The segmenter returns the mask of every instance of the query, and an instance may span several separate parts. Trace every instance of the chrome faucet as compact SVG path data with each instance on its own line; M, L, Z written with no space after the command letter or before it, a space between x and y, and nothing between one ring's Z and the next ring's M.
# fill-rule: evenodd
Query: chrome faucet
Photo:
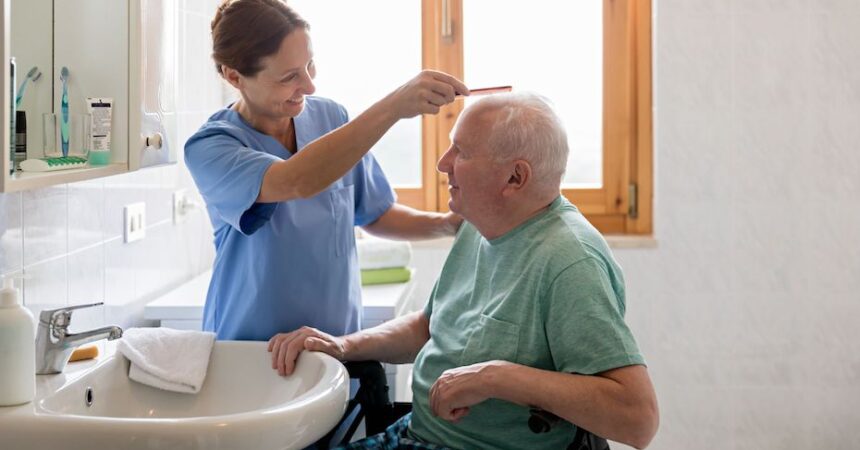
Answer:
M104 302L80 305L50 310L44 310L40 312L36 341L36 374L54 374L61 373L67 364L74 349L81 345L103 339L113 340L121 337L123 332L119 326L110 326L79 333L69 333L68 329L73 311L77 309L99 306Z

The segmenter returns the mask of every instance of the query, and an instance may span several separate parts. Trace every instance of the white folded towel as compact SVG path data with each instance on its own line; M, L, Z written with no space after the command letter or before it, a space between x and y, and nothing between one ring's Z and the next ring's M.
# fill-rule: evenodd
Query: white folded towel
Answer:
M388 268L405 267L409 265L412 255L411 244L407 241L395 241L376 238L370 238L356 239L359 266L361 270L379 269Z
M166 390L184 393L197 393L201 388L205 378L211 352L215 339L215 334L211 332L190 331L165 328L133 328L125 331L117 346L117 351L124 355L131 363L129 374L130 379L147 385Z

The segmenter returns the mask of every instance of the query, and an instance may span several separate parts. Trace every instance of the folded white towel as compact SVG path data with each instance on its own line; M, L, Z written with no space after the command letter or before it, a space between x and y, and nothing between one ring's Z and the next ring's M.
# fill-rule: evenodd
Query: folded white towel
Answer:
M215 334L210 332L190 331L165 328L133 328L125 331L118 343L117 350L131 362L129 376L132 380L161 389L184 393L198 393L205 379L211 352L215 339Z
M395 241L376 238L364 238L356 240L360 270L379 269L401 267L405 267L409 265L412 255L411 244L407 241Z

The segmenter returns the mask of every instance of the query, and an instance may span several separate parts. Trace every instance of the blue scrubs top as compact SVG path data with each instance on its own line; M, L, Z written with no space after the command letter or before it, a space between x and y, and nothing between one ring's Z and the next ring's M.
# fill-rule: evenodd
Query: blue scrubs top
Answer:
M372 223L393 205L395 195L374 157L368 153L346 175L312 198L273 203L256 203L265 172L272 163L290 158L292 154L275 139L252 128L237 112L227 108L216 113L185 144L185 161L205 201L214 232L216 255L204 311L203 329L217 333L218 339L241 340L267 340L277 333L291 331L306 325L334 335L342 335L359 330L361 319L360 281L353 227ZM331 100L308 96L302 113L293 119L299 152L305 145L348 121L346 109Z

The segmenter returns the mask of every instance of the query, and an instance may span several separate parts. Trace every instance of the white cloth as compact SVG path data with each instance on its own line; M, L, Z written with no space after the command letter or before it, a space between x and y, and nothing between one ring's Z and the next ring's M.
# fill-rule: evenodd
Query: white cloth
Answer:
M362 238L356 240L357 251L358 255L360 269L365 270L391 268L405 267L409 265L412 255L411 244L406 241L396 241L374 238Z
M210 355L215 339L215 334L211 332L177 330L166 328L133 328L125 331L118 343L117 350L131 362L129 373L130 379L147 385L166 390L184 393L197 393L201 389L207 372Z

